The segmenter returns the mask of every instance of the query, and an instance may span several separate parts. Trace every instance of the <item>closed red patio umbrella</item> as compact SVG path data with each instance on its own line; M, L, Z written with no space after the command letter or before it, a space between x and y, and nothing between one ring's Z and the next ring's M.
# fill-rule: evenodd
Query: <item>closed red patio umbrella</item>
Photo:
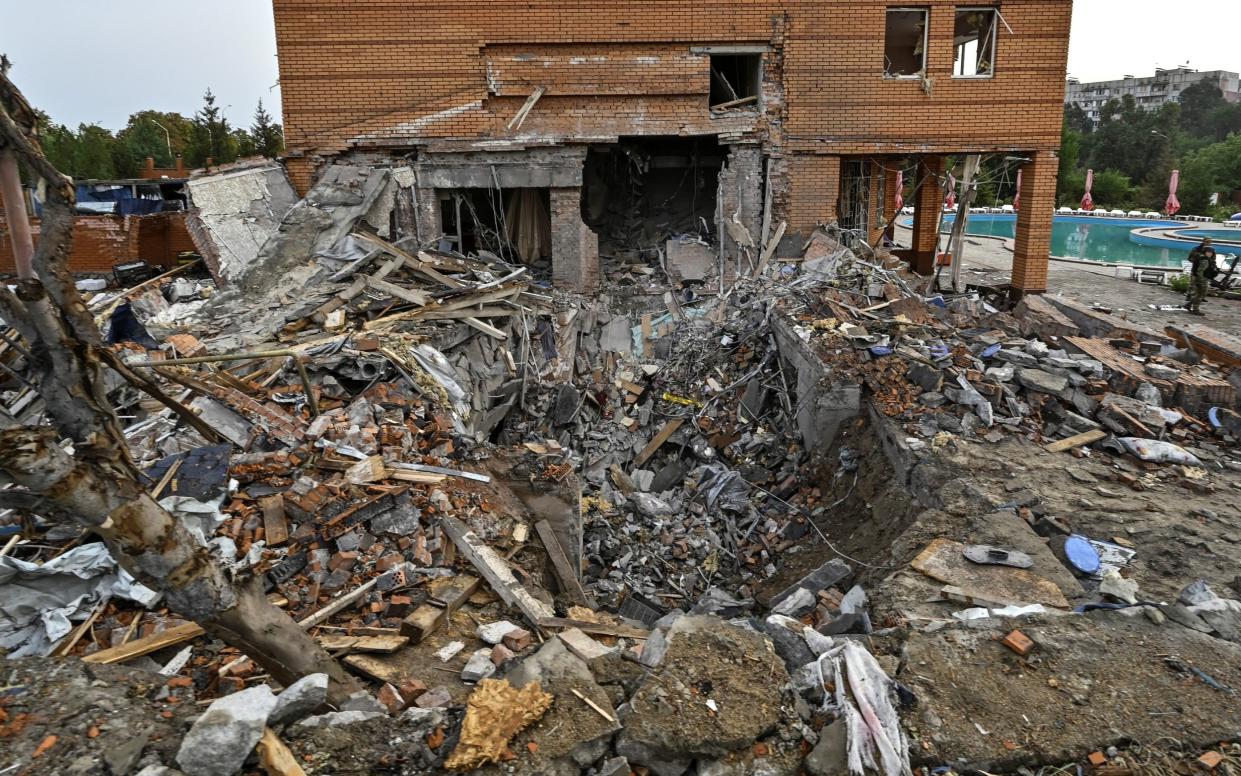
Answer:
M1081 209L1092 212L1095 207L1091 192L1093 184L1093 168L1087 171L1085 182L1085 191L1080 205Z
M1169 195L1165 205L1165 210L1168 216L1173 216L1182 208L1176 195L1179 183L1179 170L1173 170L1171 176L1169 187Z

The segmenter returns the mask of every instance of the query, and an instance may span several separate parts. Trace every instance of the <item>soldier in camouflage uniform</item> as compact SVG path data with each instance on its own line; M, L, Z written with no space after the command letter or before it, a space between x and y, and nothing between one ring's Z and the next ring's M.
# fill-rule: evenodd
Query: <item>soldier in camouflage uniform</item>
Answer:
M1208 294L1208 282L1207 271L1215 265L1216 254L1212 244L1211 238L1204 238L1203 242L1191 251L1189 258L1192 266L1191 273L1191 282L1187 297L1187 308L1192 314L1204 315L1199 308Z

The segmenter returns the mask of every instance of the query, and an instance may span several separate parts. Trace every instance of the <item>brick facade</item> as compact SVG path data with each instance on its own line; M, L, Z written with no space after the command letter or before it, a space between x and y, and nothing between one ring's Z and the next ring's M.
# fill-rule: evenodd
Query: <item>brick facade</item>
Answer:
M77 273L110 273L114 265L139 260L159 266L172 267L179 253L196 249L185 226L185 213L171 212L143 216L77 215L74 219L73 243L69 263L70 271ZM15 265L10 237L4 215L0 211L0 273L15 273ZM32 231L37 246L40 226L38 219L31 219Z
M757 143L772 163L774 219L786 219L793 234L836 219L842 158L882 156L889 159L971 153L1017 153L1053 159L1059 145L1072 0L1006 0L992 78L953 78L954 15L956 8L988 6L989 2L929 0L916 5L929 9L925 78L895 79L884 77L885 11L892 3L869 0L834 2L791 0L617 0L605 4L538 0L429 4L412 0L273 0L291 180L304 192L322 161L348 151L447 149L485 142L488 148L613 142L624 136L715 135L722 144ZM710 54L762 52L762 81L757 110L710 111ZM1037 190L1028 201L1041 207L1054 183L1054 168L1027 183ZM1047 245L1036 228L1026 246L1026 263L1045 263ZM517 130L506 127L539 86L546 90Z

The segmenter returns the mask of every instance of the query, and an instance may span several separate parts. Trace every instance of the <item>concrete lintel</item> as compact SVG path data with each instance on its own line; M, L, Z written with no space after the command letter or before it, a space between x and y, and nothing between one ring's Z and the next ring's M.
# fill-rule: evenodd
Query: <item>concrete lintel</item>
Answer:
M494 167L465 166L461 167L423 167L418 170L418 186L422 188L448 189L463 188L493 188L498 178L500 188L546 188L553 187L564 188L579 187L582 183L582 171L580 165L576 168L519 167L498 165Z
M692 54L709 55L715 54L725 55L763 54L769 52L771 48L769 44L730 44L724 45L693 46L690 50Z

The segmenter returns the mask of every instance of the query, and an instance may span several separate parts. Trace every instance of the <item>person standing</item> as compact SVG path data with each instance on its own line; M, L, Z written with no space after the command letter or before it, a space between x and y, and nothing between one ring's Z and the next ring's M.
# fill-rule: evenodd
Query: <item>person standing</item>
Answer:
M1198 315L1204 315L1200 308L1207 295L1208 289L1208 273L1215 269L1216 253L1212 245L1212 241L1209 237L1203 239L1202 243L1191 251L1188 258L1191 263L1191 281L1187 297L1187 308L1190 313Z

